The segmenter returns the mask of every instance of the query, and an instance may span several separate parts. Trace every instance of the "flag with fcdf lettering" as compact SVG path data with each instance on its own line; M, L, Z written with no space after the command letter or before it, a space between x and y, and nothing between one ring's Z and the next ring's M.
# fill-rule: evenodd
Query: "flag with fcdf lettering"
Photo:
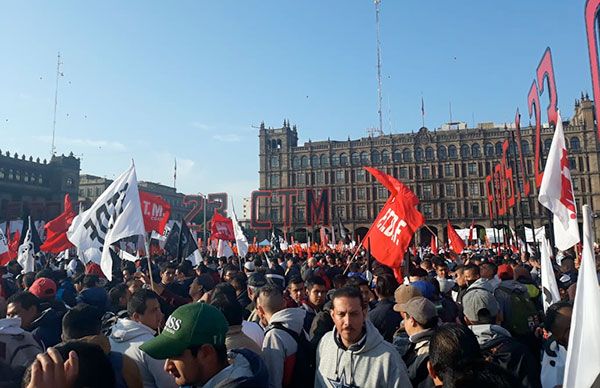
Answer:
M145 231L142 214L135 168L133 162L129 169L119 176L101 195L89 209L75 217L67 233L68 238L80 251L84 252L91 248L98 250L102 248L101 267L108 280L112 280L112 259L109 249L110 245L124 238L137 235L145 235Z
M451 224L449 220L447 222L447 228L448 242L449 248L457 254L461 254L465 247L465 242L458 234L454 228Z
M390 191L390 195L385 205L376 218L363 240L365 246L379 262L392 268L397 278L401 281L402 277L400 269L406 251L414 233L425 221L424 217L416 208L419 202L418 198L409 188L393 177L371 167L364 168Z
M546 163L542 180L539 191L538 200L541 204L553 213L553 223L555 240L555 244L557 248L564 251L577 244L580 240L577 218L577 212L570 171L569 161L565 141L561 117L559 112L557 118L557 123Z

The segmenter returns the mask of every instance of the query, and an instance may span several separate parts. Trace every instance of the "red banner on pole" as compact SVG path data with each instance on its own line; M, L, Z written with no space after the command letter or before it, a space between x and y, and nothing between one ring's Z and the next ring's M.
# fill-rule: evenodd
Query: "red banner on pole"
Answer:
M165 226L170 218L171 208L170 204L161 197L156 195L141 191L139 191L144 224L146 232L150 232L153 230L160 234L163 234Z

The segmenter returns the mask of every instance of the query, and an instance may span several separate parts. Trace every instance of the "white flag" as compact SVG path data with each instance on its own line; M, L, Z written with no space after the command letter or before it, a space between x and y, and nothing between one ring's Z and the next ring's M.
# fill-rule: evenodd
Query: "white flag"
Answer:
M187 257L185 259L191 262L193 267L195 267L202 263L204 259L203 258L201 253L199 249L195 249L194 252Z
M133 163L130 168L118 177L102 194L89 209L75 217L67 234L70 241L81 251L86 251L91 248L102 249L102 256L100 262L101 267L108 280L112 280L112 261L108 247L112 244L124 238L145 233L135 170Z
M28 221L29 225L23 242L18 249L18 254L17 261L21 266L23 268L22 273L33 272L35 267L34 246L32 240L32 228L31 217L28 217Z
M9 251L8 242L6 237L4 233L0 227L0 256L8 252Z
M582 256L577 283L572 315L566 361L563 387L568 388L591 387L600 385L600 288L598 284L593 246L594 237L591 214L591 208L587 205L583 205L583 235L584 233Z
M571 177L568 157L560 112L558 112L556 129L552 141L544 171L543 177L539 191L538 200L541 204L553 213L553 221L555 241L556 247L561 250L566 250L578 243L580 239L577 221L577 213Z
M219 239L218 242L217 253L217 257L225 257L229 258L229 257L233 256L233 252L231 248L227 242Z
M544 237L542 237L541 244L541 275L542 293L543 309L545 313L549 306L561 300L560 295L555 276L551 259L551 250L549 241Z
M235 211L232 211L232 220L235 238L237 247L238 255L240 258L244 258L248 252L248 243L247 239L242 230L239 224Z

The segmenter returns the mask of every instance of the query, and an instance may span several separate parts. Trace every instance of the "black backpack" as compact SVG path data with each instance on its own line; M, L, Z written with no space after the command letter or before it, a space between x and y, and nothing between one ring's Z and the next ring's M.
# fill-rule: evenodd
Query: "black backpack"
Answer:
M269 331L275 329L283 330L291 336L297 343L297 348L294 369L292 375L292 383L289 387L306 388L314 387L314 382L316 370L316 353L314 348L308 340L303 329L299 334L292 330L284 326L279 322L274 322L265 334Z

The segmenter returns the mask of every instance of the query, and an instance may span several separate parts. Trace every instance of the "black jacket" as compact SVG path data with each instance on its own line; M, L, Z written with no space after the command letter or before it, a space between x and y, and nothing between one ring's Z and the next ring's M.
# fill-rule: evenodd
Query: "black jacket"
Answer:
M401 317L399 313L393 310L393 307L395 303L392 299L383 299L378 302L376 306L368 312L368 317L386 341L392 343L393 337L394 334L400 325Z
M427 365L429 358L429 343L434 330L428 329L414 335L410 339L409 347L405 355L404 353L403 359L407 367L408 375L414 388L427 388L434 387L435 385L428 372Z

